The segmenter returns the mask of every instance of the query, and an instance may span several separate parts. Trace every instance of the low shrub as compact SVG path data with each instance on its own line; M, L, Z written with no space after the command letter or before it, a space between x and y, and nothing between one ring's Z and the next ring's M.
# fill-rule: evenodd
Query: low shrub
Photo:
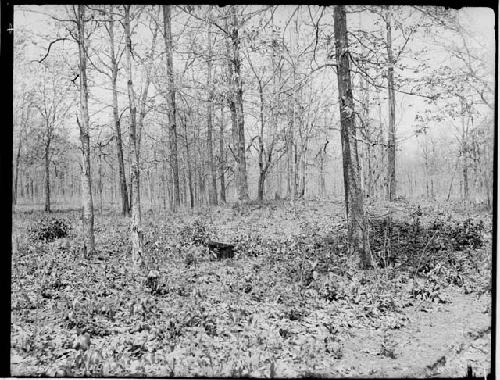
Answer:
M31 225L28 232L29 238L33 241L38 241L49 242L53 241L57 239L66 237L71 229L71 224L66 219L51 217L53 218L43 218Z

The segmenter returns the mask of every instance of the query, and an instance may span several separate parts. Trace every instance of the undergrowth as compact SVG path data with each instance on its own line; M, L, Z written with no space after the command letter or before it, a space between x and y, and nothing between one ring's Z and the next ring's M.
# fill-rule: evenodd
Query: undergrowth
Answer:
M75 250L65 250L56 245L23 243L13 258L12 343L15 373L23 375L74 376L302 376L313 373L346 374L335 371L335 363L343 357L343 346L352 328L359 327L391 331L405 327L409 310L448 303L447 289L453 287L467 293L489 291L491 263L486 224L478 219L455 219L442 216L410 215L411 221L405 222L397 218L372 220L371 248L378 267L360 272L355 258L348 255L341 207L313 205L271 206L246 209L218 209L216 219L205 213L173 215L168 221L161 217L145 221L146 255L155 258L158 270L153 293L146 274L137 275L127 264L130 259L126 246L128 229L126 220L108 216L97 220L98 254L84 261ZM213 262L201 247L209 239L234 244L237 253L234 259ZM35 215L20 224L18 233L27 235L38 222ZM393 350L387 341L380 350L390 358Z

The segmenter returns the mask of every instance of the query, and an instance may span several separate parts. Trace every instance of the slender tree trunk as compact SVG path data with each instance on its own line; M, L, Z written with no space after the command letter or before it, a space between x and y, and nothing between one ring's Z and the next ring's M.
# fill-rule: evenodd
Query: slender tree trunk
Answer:
M128 192L123 153L123 145L118 107L117 84L118 68L118 64L116 59L114 43L114 34L113 5L109 5L109 22L108 29L110 46L111 66L112 71L111 75L112 93L113 115L115 134L116 152L118 164L119 174L120 193L122 202L121 208L122 212L122 215L130 215L130 205L128 197Z
M187 175L188 177L188 184L190 204L190 208L193 209L194 207L194 196L192 176L192 171L191 158L190 147L188 137L187 125L187 121L184 117L183 123L184 129L185 144L186 154Z
M221 107L220 111L221 115L220 117L219 134L219 165L220 195L220 201L226 204L225 181L225 162L224 137L224 104L225 103L221 102Z
M83 254L85 258L94 253L95 249L94 224L94 214L92 192L90 152L89 120L88 105L87 60L87 53L85 31L85 6L80 4L78 6L77 20L78 34L79 56L80 99L80 114L81 124L77 117L77 123L79 124L80 138L83 153L81 183L83 202Z
M98 183L99 201L100 214L102 215L103 211L103 175L102 158L102 154L101 147L99 147L98 162L98 175L99 181Z
M208 155L208 164L210 176L210 182L208 190L209 194L209 205L217 205L217 180L213 149L213 123L212 119L213 113L213 108L214 90L212 80L212 68L213 64L212 49L212 32L211 23L208 23L208 54L207 65L208 63L207 74L208 100L207 105L207 143L208 147L207 151ZM209 6L211 10L211 5L209 5Z
M264 198L264 189L266 174L264 162L264 141L263 143L264 135L264 99L262 83L259 80L259 84L258 89L259 89L260 109L260 122L259 145L259 152L258 161L259 169L258 192L258 201L262 202Z
M180 208L179 166L178 164L177 143L176 112L175 95L173 64L173 52L171 26L171 5L163 5L164 36L166 56L166 73L168 84L167 101L169 125L168 129L169 133L170 147L170 162L172 170L173 183L174 209Z
M294 121L294 117L293 104L289 108L289 123L287 135L286 139L287 161L287 197L290 199L294 199L295 197L293 182L294 182L294 174L293 167L294 169L293 160L293 143L294 135L293 137Z
M305 144L302 148L301 159L300 158L301 170L301 174L300 193L300 197L303 198L305 197L306 187L306 170L307 163L306 159L307 151L307 140Z
M131 173L132 193L133 195L131 205L131 224L132 260L135 268L140 268L144 265L143 256L143 234L141 220L140 183L139 151L137 146L136 115L137 111L135 94L132 79L132 73L131 58L132 50L130 26L130 5L124 5L125 10L124 25L126 40L126 48L125 52L126 60L126 67L128 79L127 83L130 113L130 121L129 130L131 158Z
M361 268L366 268L371 266L368 225L364 211L363 205L357 148L354 105L352 93L347 31L345 8L341 6L336 6L334 12L334 31L336 51L336 59L338 67L338 93L340 112L342 149L344 168L344 175L348 197L348 201L346 205L348 222L348 233L349 249L350 253L359 252Z
M236 169L235 167L237 195L239 203L244 202L248 200L248 187L246 165L246 150L243 105L243 94L241 72L241 64L239 54L239 47L240 43L239 34L239 24L236 11L236 7L233 5L229 7L230 27L229 29L230 33L230 49L228 49L229 61L229 78L231 86L231 101L230 106L232 114L233 128L233 136L235 140L236 149L235 156Z
M386 15L386 24L387 38L386 42L387 46L388 62L387 76L388 80L388 99L389 113L388 136L388 145L387 149L388 165L388 172L387 177L388 183L387 187L388 189L387 198L390 202L395 198L396 192L396 170L395 155L396 151L395 130L395 102L394 79L394 60L392 50L392 40L391 13L388 8Z
M51 212L50 195L50 163L49 159L50 149L50 139L45 147L44 154L45 182L44 180L45 186L45 205L44 210L49 213Z
M19 138L16 156L15 165L14 180L13 197L12 202L13 200L13 205L16 205L17 201L17 195L19 171L20 160L21 154L22 140L23 139ZM21 189L21 194L22 192L22 187Z

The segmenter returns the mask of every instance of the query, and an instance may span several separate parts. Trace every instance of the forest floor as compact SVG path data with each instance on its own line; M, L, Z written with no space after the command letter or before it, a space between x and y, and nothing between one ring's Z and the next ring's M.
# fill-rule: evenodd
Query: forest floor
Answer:
M346 254L344 208L341 201L301 201L214 208L195 212L163 213L145 212L143 218L147 269L137 272L132 269L128 239L128 219L108 210L96 217L96 255L84 260L79 253L79 211L56 211L46 218L41 211L17 211L13 216L12 300L11 365L13 376L248 376L265 377L330 376L396 377L465 376L468 364L479 377L491 372L491 304L492 222L490 213L458 204L422 203L418 206L407 202L379 203L367 206L372 220L372 251L378 268L364 271L357 269L356 259ZM214 260L201 243L207 238L235 245L235 258ZM40 226L50 224L53 217L71 226L67 237L41 242ZM149 269L158 270L158 283L148 282Z

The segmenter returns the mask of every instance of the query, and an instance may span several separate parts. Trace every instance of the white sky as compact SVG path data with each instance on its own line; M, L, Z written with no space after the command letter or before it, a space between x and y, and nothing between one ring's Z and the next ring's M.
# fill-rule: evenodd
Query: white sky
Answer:
M401 142L401 147L407 156L419 155L419 147L413 135L413 123L416 112L425 106L419 97L404 95L397 93L397 135ZM14 19L14 29L22 29L31 31L35 35L55 35L54 22L50 21L48 17L39 13L65 15L64 6L43 5L41 6L15 6ZM470 30L473 38L486 49L491 51L494 58L495 41L494 32L495 19L493 10L486 8L469 8L460 9L460 22ZM281 6L275 13L274 21L276 25L283 27L286 21L295 10L296 6ZM26 52L28 59L38 59L45 54L47 43L40 42ZM447 59L443 53L431 47L432 56L426 57L433 65L447 64ZM359 28L359 14L350 14L348 20L348 28ZM375 16L368 14L364 14L361 23L363 28L371 28ZM435 128L433 133L437 135L447 132L449 126L443 125ZM94 95L105 98L109 96L109 92L92 88ZM183 26L183 22L177 23L174 17L173 24L174 34ZM333 25L333 16L325 13L324 21ZM330 73L324 78L335 79L334 74ZM332 98L337 97L335 92L327 95ZM289 25L290 31L294 28L293 22ZM154 86L151 86L150 93L154 92ZM246 89L249 94L255 89ZM36 12L26 12L27 8ZM249 120L251 125L256 120ZM111 116L108 111L106 117ZM161 44L158 50L162 49Z

